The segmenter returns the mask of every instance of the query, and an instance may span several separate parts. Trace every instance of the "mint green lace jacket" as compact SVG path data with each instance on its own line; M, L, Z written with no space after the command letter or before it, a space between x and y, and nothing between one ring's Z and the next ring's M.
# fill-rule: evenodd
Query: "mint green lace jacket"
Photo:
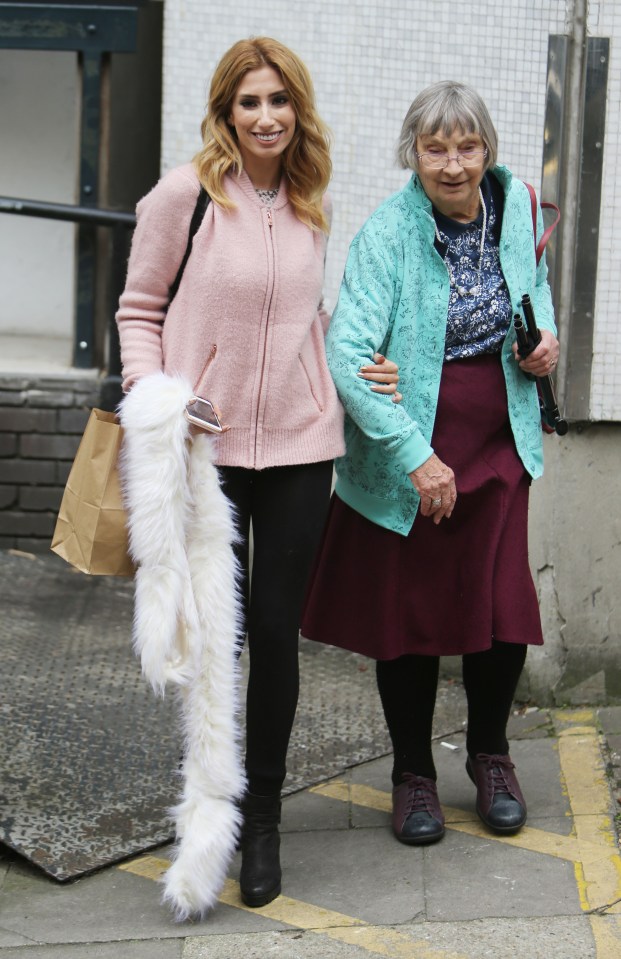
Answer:
M346 454L336 461L337 480L336 491L340 498L372 521L407 536L414 521L420 500L407 475L432 455L431 441L442 371L450 286L447 268L434 246L434 226L431 203L415 174L404 188L378 207L352 242L336 309L331 320L326 342L329 367L345 410ZM538 326L556 332L545 257L536 266L531 207L527 188L504 167L498 166L492 171L504 189L505 201L499 252L502 269L515 313L524 293L530 294ZM542 433L536 386L519 370L511 349L515 336L512 324L501 349L509 413L517 450L527 472L535 479L543 473ZM403 401L399 404L369 390L368 383L355 375L360 366L368 363L376 350L398 363ZM539 212L538 236L544 229Z

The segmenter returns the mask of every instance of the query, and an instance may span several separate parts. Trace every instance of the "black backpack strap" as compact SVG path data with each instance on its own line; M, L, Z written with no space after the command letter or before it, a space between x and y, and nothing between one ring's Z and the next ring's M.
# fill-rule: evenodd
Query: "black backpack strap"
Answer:
M193 239L197 232L203 220L208 205L210 201L210 196L201 184L200 190L190 224L188 238L185 252L176 276L170 288L168 306L169 306L178 291L185 268L191 253Z

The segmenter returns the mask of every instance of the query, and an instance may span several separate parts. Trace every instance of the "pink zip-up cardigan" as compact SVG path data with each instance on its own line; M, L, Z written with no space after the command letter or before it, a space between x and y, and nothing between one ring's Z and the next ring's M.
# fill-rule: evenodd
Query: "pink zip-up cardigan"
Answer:
M330 320L322 305L326 235L301 223L289 202L284 177L272 208L264 206L246 173L225 177L225 188L236 209L226 211L211 201L196 236L179 290L167 312L168 292L182 260L200 184L192 164L173 169L139 202L126 283L116 316L119 330L125 392L139 378L157 371L186 376L197 394L217 404L230 431L215 438L217 464L256 469L329 460L344 453L343 414L327 365L323 338Z

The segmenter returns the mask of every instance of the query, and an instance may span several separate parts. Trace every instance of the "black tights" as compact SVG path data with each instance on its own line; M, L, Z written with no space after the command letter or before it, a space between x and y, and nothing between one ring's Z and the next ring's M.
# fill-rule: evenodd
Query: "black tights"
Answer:
M246 737L246 769L249 791L257 795L273 795L279 792L286 773L286 754L297 705L299 684L298 637L301 608L307 580L328 510L332 475L332 461L279 467L257 471L234 467L220 468L224 492L237 509L237 527L242 539L236 550L242 573L242 591L245 603L245 627L248 635L250 666L247 692ZM251 523L253 535L252 573L249 577L249 534Z
M433 717L439 673L439 656L406 655L393 660L376 662L377 683L394 751L393 784L399 784L405 771L436 780L436 773L431 746ZM493 642L489 650L463 655L462 672L468 707L467 752L474 757L479 752L504 755L508 753L506 729L516 688L525 662L527 646L520 644Z

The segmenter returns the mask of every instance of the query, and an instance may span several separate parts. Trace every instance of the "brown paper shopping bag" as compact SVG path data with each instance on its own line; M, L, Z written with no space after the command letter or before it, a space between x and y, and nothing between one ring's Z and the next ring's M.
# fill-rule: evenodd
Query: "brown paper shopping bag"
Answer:
M132 576L134 571L134 566L128 554L126 515L122 500L117 465L122 438L122 429L113 413L93 408L67 481L51 545L51 549L69 563L85 573L100 575Z

